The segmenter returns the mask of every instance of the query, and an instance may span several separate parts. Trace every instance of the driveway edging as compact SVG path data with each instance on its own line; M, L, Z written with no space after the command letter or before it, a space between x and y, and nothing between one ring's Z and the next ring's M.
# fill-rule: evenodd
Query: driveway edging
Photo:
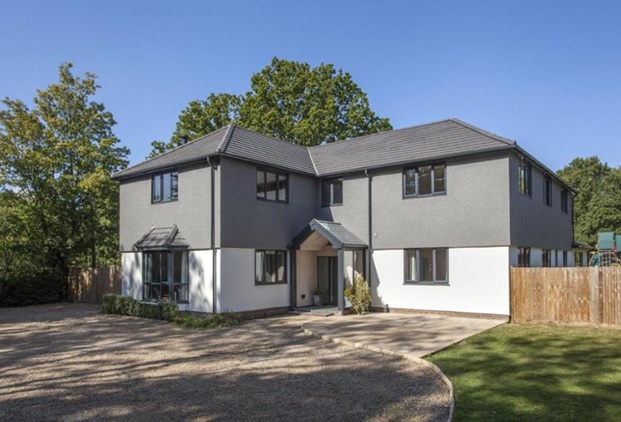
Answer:
M436 372L447 386L449 390L450 407L447 422L452 422L455 408L454 389L452 383L446 375L434 364L421 358L405 353L357 342L352 342L328 335L321 335L307 328L302 323L301 328L304 333L338 344L341 344L367 350L378 353L401 357L420 364L431 369Z

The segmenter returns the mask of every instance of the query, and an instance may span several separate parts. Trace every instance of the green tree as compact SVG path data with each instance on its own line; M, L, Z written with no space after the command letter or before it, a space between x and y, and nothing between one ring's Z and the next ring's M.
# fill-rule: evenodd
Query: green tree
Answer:
M577 191L574 200L574 233L576 240L594 246L597 242L597 233L603 231L615 231L621 234L621 168L612 168L606 163L602 163L597 156L586 158L577 158L558 172L559 176Z
M173 136L168 143L153 141L153 156L180 145L188 139L192 140L230 123L236 123L243 127L300 145L310 146L393 129L388 119L379 117L371 110L367 96L352 79L350 74L336 69L330 64L322 64L313 68L305 63L283 60L274 57L269 65L251 77L251 90L242 96L227 94L211 94L206 101L194 100L181 113Z
M2 205L19 209L27 237L19 242L39 245L28 259L38 262L62 277L70 265L84 265L97 266L114 262L118 259L117 247L118 207L118 185L110 179L110 174L127 166L128 149L118 146L119 141L113 134L114 118L103 105L92 100L98 89L95 75L87 72L82 78L71 74L72 64L66 63L59 67L59 82L37 92L32 110L20 100L3 99L0 111L0 189L4 192Z

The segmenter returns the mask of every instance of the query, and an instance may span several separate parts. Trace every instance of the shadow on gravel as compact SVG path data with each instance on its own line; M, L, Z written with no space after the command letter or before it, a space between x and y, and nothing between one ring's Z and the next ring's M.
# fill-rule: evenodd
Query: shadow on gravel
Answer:
M162 322L96 314L96 308L80 305L64 305L65 308L31 310L21 308L11 316L3 309L0 314L0 420L121 420L213 420L217 421L296 420L446 420L448 413L448 396L445 386L434 372L402 359L324 342L301 333L295 316L250 321L237 328L206 331L182 329Z

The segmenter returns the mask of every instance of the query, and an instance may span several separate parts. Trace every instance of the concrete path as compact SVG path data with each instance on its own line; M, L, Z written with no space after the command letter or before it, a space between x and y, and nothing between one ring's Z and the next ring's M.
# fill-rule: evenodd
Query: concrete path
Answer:
M364 315L357 315L337 316L310 321L303 324L303 329L311 334L330 340L354 345L372 350L416 357L420 358L459 342L471 336L507 322L506 320L498 320L465 318L420 314L371 313Z

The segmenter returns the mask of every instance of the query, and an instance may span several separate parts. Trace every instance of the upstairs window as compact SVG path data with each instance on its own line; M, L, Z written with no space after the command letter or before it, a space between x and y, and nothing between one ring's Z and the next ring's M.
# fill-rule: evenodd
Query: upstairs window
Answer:
M544 178L543 187L543 198L546 205L551 206L552 204L552 185L551 180L549 176L545 176Z
M411 249L405 250L405 283L412 283L421 282L426 283L447 283L448 280L447 275L448 271L447 260L447 249L429 249Z
M561 209L563 213L568 213L568 191L565 189L564 188L561 192Z
M255 284L269 284L286 283L286 251L280 250L256 250L255 255Z
M322 206L341 205L343 202L343 181L341 177L337 179L322 180Z
M403 178L403 191L404 197L409 197L433 195L446 193L446 164L434 164L404 169Z
M530 163L523 161L519 165L519 192L531 198L532 194L532 169Z
M518 247L518 266L521 267L530 267L530 247Z
M286 203L288 200L288 178L287 174L263 170L257 170L257 177L256 186L257 198L265 200Z
M152 179L152 203L176 201L178 198L178 172L171 172L167 173L155 174Z

